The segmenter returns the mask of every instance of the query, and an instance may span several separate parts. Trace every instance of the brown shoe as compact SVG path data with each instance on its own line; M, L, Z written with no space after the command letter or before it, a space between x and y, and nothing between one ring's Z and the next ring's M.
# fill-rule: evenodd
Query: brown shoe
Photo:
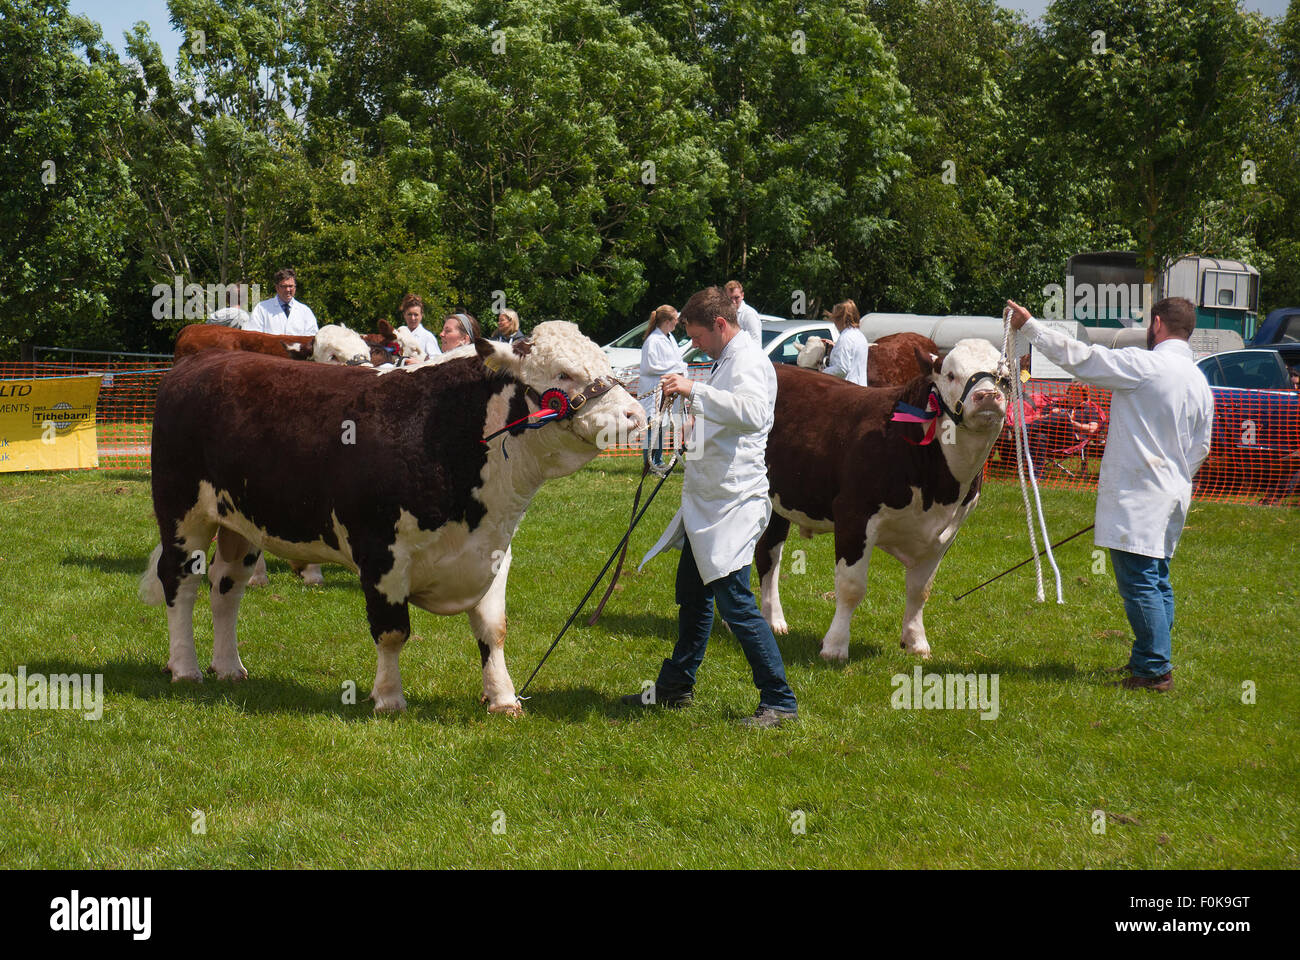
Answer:
M1143 677L1134 675L1126 678L1117 684L1125 689L1145 689L1157 692L1166 692L1172 689L1173 685L1172 672L1168 672L1158 677Z

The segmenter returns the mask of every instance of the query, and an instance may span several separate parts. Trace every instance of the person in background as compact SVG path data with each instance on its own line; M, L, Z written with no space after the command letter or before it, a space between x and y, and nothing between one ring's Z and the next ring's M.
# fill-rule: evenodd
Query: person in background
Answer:
M1205 377L1196 364L1188 341L1195 327L1195 307L1188 299L1175 297L1161 300L1152 307L1146 348L1111 349L1083 342L1033 319L1027 309L1009 300L1011 328L1023 332L1042 354L1080 380L1112 390L1111 416L1115 429L1110 431L1097 489L1095 545L1109 550L1116 581L1134 636L1129 662L1112 670L1130 674L1118 684L1125 688L1164 692L1173 688L1171 631L1176 607L1168 570L1190 506L1193 476L1209 454L1215 402Z
M296 273L291 269L285 268L276 272L273 279L277 295L262 301L255 306L244 329L257 332L281 335L314 336L318 331L317 319L309 307L295 299L296 289Z
M1085 439L1100 439L1107 419L1100 405L1091 400L1088 385L1077 381L1069 384L1062 403L1040 396L1037 401L1042 412L1034 419L1026 418L1026 437L1029 451L1036 473L1040 474L1051 450L1067 448Z
M824 340L830 350L824 372L839 377L859 386L867 386L868 376L868 356L869 344L860 329L860 313L854 301L848 300L836 304L826 315L834 324L840 336L834 344Z
M471 344L481 338L481 330L477 321L472 315L465 313L458 313L446 316L441 334L441 344L443 352L448 352L461 346Z
M644 396L653 391L664 375L671 373L685 374L687 367L681 356L681 351L673 333L680 323L678 311L665 303L650 313L642 345L637 393L648 416L652 413L653 396Z
M520 321L517 312L511 309L503 309L498 315L498 323L496 332L491 338L492 340L508 344L525 338L520 329Z
M424 303L418 295L408 293L402 300L400 312L402 320L410 331L427 358L435 356L441 353L437 337L423 325Z
M733 279L727 282L724 289L729 300L736 307L737 321L741 330L749 335L760 347L762 346L761 323L757 311L744 302L744 292L743 287L739 281Z

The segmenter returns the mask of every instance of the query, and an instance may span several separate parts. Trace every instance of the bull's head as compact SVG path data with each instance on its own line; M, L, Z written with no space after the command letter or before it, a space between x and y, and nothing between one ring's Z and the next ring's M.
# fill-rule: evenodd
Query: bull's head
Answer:
M357 333L343 326L331 324L319 329L315 337L312 359L316 362L352 365L370 364L371 360L370 346Z
M538 324L528 339L509 344L482 339L475 342L476 353L492 369L505 372L529 388L532 407L540 406L540 396L549 390L560 390L567 396L570 413L560 421L535 433L546 439L551 453L564 461L580 458L576 465L555 463L555 467L569 473L603 448L630 441L633 435L644 429L646 423L643 408L613 379L613 372L605 354L571 322L551 321Z
M943 411L960 426L981 433L997 433L1002 428L1007 406L1006 385L999 371L1000 352L988 341L980 339L960 340L942 359L933 359L916 350L917 361L923 371L929 373Z

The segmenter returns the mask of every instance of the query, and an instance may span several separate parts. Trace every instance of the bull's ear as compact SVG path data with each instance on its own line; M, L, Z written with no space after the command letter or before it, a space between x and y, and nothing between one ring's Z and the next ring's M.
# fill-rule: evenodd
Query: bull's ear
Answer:
M942 366L942 359L922 352L919 348L914 346L913 348L918 368L924 376L939 372Z
M380 319L377 324L377 332L386 340L391 340L395 338L395 332L393 327L389 321L385 319Z
M477 354L487 367L492 370L506 373L512 376L518 376L522 359L509 345L483 338L475 340L475 349Z

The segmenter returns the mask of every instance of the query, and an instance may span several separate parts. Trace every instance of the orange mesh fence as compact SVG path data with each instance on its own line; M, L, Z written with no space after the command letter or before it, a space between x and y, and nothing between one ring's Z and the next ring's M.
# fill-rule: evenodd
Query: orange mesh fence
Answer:
M1283 391L1215 389L1215 427L1210 456L1196 476L1194 495L1197 499L1236 502L1272 501L1300 506L1300 395ZM1028 443L1038 482L1044 488L1095 488L1110 426L1110 391L1071 382L1031 380L1025 387ZM131 362L0 362L0 380L95 375L103 376L97 412L97 440L100 469L149 469L152 423L159 380L170 367L170 360ZM1016 481L1015 451L1009 424L997 441L985 470L986 479ZM602 453L602 457L642 456L641 442L613 446ZM696 381L707 377L710 365L692 365L687 373ZM670 428L664 436L665 448L671 449L676 440Z
M1193 498L1230 502L1275 502L1295 504L1300 497L1300 395L1287 391L1225 389L1215 388L1215 416L1210 455L1195 477ZM1039 485L1046 488L1095 488L1110 426L1110 391L1070 381L1034 381L1025 385L1026 407L1024 419L1030 454ZM985 470L986 479L1017 478L1014 444L1010 422L999 437Z
M158 383L171 364L168 360L132 362L0 362L0 380L97 375L102 376L96 415L97 446L100 469L148 469L150 464L150 440Z

